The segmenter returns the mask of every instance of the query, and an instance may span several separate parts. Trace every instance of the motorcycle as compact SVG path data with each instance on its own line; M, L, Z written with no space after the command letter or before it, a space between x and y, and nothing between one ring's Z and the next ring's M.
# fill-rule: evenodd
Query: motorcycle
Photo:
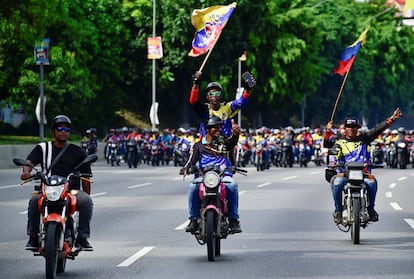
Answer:
M107 163L109 164L110 163L112 167L116 163L117 166L121 165L120 164L120 157L118 154L118 144L114 142L109 142L108 145L107 149L108 149Z
M408 161L408 157L409 157L408 153L408 149L407 144L405 141L398 141L396 145L397 155L397 164L400 169L406 169Z
M291 169L293 165L293 149L292 145L286 142L282 142L282 150L281 161L280 165L286 168L287 167L289 166Z
M380 167L381 169L384 165L384 151L382 147L382 144L377 141L373 141L371 144L371 156L373 164L376 167Z
M65 177L54 175L48 177L39 169L33 168L36 172L30 179L23 182L23 184L33 180L40 180L40 184L35 184L35 192L40 192L41 196L38 201L38 207L40 210L40 232L38 236L39 242L39 249L33 252L35 256L43 256L45 259L46 279L54 279L57 273L64 273L66 265L66 259L72 259L73 261L82 249L76 245L78 222L78 211L76 211L76 196L77 190L70 190L70 183L79 183L78 179L89 179L93 175L81 173L78 171L83 165L92 163L96 161L98 156L94 154L86 157L84 161L75 168L74 172ZM16 166L30 166L25 160L15 158L13 161Z
M391 168L397 168L397 147L395 142L391 142L388 147L387 161L387 165Z
M201 200L199 226L199 230L193 233L197 242L201 245L207 244L207 253L208 261L214 261L216 256L221 256L221 239L226 239L228 235L233 233L230 231L227 215L228 210L227 205L228 203L226 195L225 185L223 181L224 173L229 170L233 173L239 173L244 175L248 171L236 167L222 168L219 166L209 166L203 169L203 177L202 181L199 185L199 195Z
M136 169L139 162L139 155L138 144L136 140L129 140L126 144L126 154L125 158L129 168L132 168L132 166Z
M321 166L323 162L323 158L321 146L322 140L317 140L319 141L315 141L313 145L313 153L312 160L316 165L317 166Z
M351 238L354 244L360 244L360 228L366 228L369 222L368 206L369 202L367 195L367 190L363 179L372 175L364 173L365 164L362 162L350 162L344 165L346 169L345 176L347 181L344 188L343 204L342 221L343 222L336 224L341 231L346 232L351 231Z
M306 146L303 142L299 143L299 152L298 159L300 167L307 167L308 162L308 158L306 152Z
M184 166L186 162L187 162L190 155L190 150L191 146L188 144L182 141L180 141L175 145L173 154L174 156L174 166Z

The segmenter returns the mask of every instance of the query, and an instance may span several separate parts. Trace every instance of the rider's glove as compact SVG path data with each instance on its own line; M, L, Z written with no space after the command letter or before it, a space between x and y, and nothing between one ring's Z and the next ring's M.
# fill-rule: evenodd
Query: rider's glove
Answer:
M195 85L195 84L199 85L201 83L202 73L198 71L196 71L192 76L192 84Z

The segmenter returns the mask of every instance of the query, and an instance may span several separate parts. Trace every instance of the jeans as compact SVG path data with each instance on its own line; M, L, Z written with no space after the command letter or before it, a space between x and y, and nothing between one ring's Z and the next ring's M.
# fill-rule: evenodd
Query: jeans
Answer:
M344 186L346 182L346 178L344 177L340 177L336 176L333 181L331 186L332 188L333 197L335 206L335 211L343 211L342 204L342 193L344 190ZM370 179L366 178L365 177L364 182L366 185L368 201L369 201L368 209L369 211L374 209L375 203L375 199L377 191L377 183L376 179Z
M228 215L229 219L239 219L238 208L238 201L239 197L238 192L238 184L233 178L229 176L225 176L222 181L227 183L225 183L226 194L228 202ZM189 214L189 218L191 220L200 218L200 207L201 201L199 195L199 185L203 178L204 177L200 176L195 179L190 183L188 191Z
M92 217L93 205L92 199L90 197L86 192L80 191L76 194L77 204L77 208L76 208L79 212L79 221L78 236L84 238L90 238L90 222ZM28 207L28 211L27 234L31 235L39 233L40 221L40 213L38 209L38 201L41 195L34 196L30 199Z

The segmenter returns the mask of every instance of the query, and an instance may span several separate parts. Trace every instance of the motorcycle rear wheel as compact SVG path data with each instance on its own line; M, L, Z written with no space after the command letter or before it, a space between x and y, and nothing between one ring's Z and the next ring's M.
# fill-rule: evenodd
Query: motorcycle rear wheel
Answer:
M214 261L215 259L216 251L215 253L216 247L216 228L217 224L215 216L217 214L212 210L208 210L206 214L206 224L207 244L207 249L208 261Z
M360 199L355 197L352 199L353 209L353 221L351 231L351 238L353 242L353 244L360 244L360 206L361 208Z
M46 235L44 251L45 251L46 273L46 279L55 279L56 277L58 261L58 241L59 241L58 237L60 234L60 229L57 223L49 223L46 230Z

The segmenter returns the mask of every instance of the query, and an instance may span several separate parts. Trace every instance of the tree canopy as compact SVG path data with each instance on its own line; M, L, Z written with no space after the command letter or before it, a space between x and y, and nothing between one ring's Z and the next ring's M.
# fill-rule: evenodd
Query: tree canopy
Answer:
M370 25L366 43L359 51L348 78L334 120L338 122L348 115L366 118L370 125L382 120L399 106L407 116L413 117L414 39L412 28L401 24L401 19L394 17L394 11L383 4L387 1L311 0L268 0L264 1L240 0L203 70L203 87L210 81L219 81L225 90L225 99L231 100L235 98L238 76L237 60L245 50L248 60L242 63L243 70L249 70L256 76L258 85L254 90L248 107L243 113L242 126L255 128L260 126L277 127L287 125L300 126L301 106L305 104L305 125L317 126L328 122L343 77L332 74L344 49L355 41L364 29ZM51 38L50 65L45 66L44 92L47 97L46 115L49 120L57 113L69 114L80 129L95 127L102 130L121 123L117 111L126 110L139 114L149 123L152 83L152 61L147 59L147 38L153 35L153 0L52 0L44 1L22 0L0 0L0 101L22 106L27 114L34 114L34 108L39 95L39 68L34 64L33 51L34 42L42 38ZM156 35L162 37L164 57L156 62L156 99L159 104L159 128L197 125L198 120L188 104L191 76L200 66L205 56L193 57L188 56L195 30L191 23L192 10L218 5L214 0L161 0L156 4Z

